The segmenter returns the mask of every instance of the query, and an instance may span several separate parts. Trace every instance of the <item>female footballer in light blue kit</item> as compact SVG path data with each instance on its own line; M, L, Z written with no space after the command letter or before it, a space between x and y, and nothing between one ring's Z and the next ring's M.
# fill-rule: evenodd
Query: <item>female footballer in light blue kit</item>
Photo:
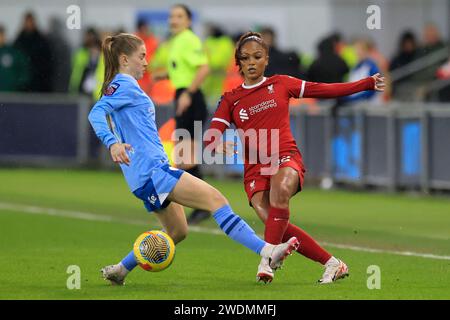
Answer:
M176 244L183 240L187 233L187 224L183 206L205 210L212 213L215 220L226 235L260 255L269 258L274 269L279 267L286 256L298 247L298 240L294 237L279 245L272 245L260 239L246 223L234 213L223 195L217 190L205 182L181 170L169 167L168 160L159 137L155 121L155 107L150 98L141 90L136 80L141 78L147 66L145 45L141 39L131 34L121 34L106 38L103 44L103 51L105 63L105 78L102 89L102 96L89 113L89 120L98 137L109 149L114 162L119 163L130 189L137 198L141 199L149 212L154 212L165 230L173 239ZM132 250L119 264L107 266L102 269L103 277L113 284L122 285L127 274L137 266Z

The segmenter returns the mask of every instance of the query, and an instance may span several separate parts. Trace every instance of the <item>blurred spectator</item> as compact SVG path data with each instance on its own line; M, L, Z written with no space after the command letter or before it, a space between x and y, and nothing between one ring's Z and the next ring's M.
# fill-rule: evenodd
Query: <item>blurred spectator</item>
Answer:
M437 71L436 75L438 79L450 79L450 57L447 62L441 66L440 67Z
M53 62L51 59L52 55L48 41L44 35L38 30L34 15L29 12L25 14L22 29L14 44L17 49L21 50L26 57L30 68L30 81L25 91L40 92L49 92L51 89L53 78Z
M95 73L98 63L101 51L101 41L97 32L94 28L88 28L84 34L82 47L75 51L72 61L72 71L69 88L71 93L81 93L90 96L92 95L96 88L96 82Z
M399 69L406 66L415 61L419 57L419 53L416 38L413 32L409 31L405 31L401 36L399 41L397 54L392 60L389 67L390 71L394 72ZM408 75L398 79L392 78L392 95L396 98L402 100L411 100L412 95L411 92L414 91L415 93L415 87L412 87L411 81L413 81L413 75Z
M137 24L136 35L141 38L144 42L146 49L146 59L149 65L151 61L158 46L158 40L152 33L148 22L144 20L139 20ZM152 83L152 78L148 70L138 82L143 91L149 94L151 89Z
M389 62L387 58L379 51L375 43L372 39L367 39L368 43L369 52L369 56L376 64L379 68L381 73L385 78L385 82L386 86L384 91L382 95L384 101L389 101L391 97L391 85L389 67Z
M231 91L242 84L244 80L242 76L239 71L239 67L237 66L235 62L234 55L233 56L228 63L226 78L225 78L223 91L226 92ZM234 47L235 45L243 33L247 32L245 31L238 31L231 36Z
M336 51L335 40L334 36L329 36L319 42L318 47L318 56L313 62L309 68L307 75L309 81L330 83L337 82L343 82L345 75L350 71L345 61L340 57Z
M52 56L51 60L54 68L53 73L54 71L53 81L51 85L51 92L67 92L68 89L71 71L70 65L71 55L71 49L63 32L66 28L63 21L58 18L54 17L50 21L50 27L48 35L48 39Z
M368 53L369 57L375 61L380 70L383 75L389 72L389 62L387 58L381 53L377 47L376 43L371 39L366 39L368 48Z
M6 32L3 26L0 25L0 91L7 91L11 92L18 91L22 91L26 86L29 79L29 73L27 64L25 58L21 52L6 43Z
M420 81L426 88L427 82L434 81L436 73L439 67L447 60L448 54L448 50L441 50L446 48L439 31L437 27L433 23L429 23L425 25L423 31L422 40L422 44L420 48L418 53L419 57L428 60L428 56L431 59L427 66L415 74L414 75L414 81ZM428 55L432 55L439 51L444 51L441 57L431 57Z
M375 61L371 58L370 53L370 44L369 40L361 38L355 41L354 46L358 59L358 63L350 72L348 81L350 82L357 81L362 79L373 75L380 72L380 70ZM376 91L364 91L345 97L341 100L347 103L351 103L363 101L375 101L376 97L380 97Z
M450 102L450 57L444 64L439 67L436 73L436 75L437 79L441 80L441 82L445 84L437 93L438 97L438 101L443 102Z
M294 77L301 78L302 76L300 60L296 52L292 51L284 52L278 49L276 43L276 33L272 28L268 27L263 27L260 31L264 41L269 47L269 64L266 69L265 75L270 77L276 74L282 74L289 75Z
M207 55L210 72L203 83L202 88L205 94L208 106L216 106L219 99L223 93L225 78L227 74L227 70L230 62L234 56L234 45L232 39L223 32L220 27L212 24L207 24L207 37L203 44Z
M446 47L441 37L440 33L438 29L435 24L429 23L425 25L423 32L423 43L420 49L419 54L422 56L429 54L430 54Z
M157 80L153 79L153 84L149 95L157 106L160 105L168 105L173 102L175 94L175 88L171 82L169 78L161 78ZM149 65L149 69L153 78L159 77L158 75L167 73L167 68L169 56L170 33L164 41L160 42L159 45L154 54L152 60Z
M333 40L335 48L336 51L339 55L346 63L349 69L355 67L358 62L358 57L356 52L353 46L348 44L343 40L342 35L338 32L335 33L331 35L331 39Z
M418 56L418 50L416 38L413 32L409 31L405 31L401 36L399 41L398 50L396 56L392 60L390 66L391 71L402 67L414 61Z

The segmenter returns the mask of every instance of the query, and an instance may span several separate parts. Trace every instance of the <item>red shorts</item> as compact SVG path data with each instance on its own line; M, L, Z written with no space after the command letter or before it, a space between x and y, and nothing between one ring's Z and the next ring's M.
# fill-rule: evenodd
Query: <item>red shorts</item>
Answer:
M270 185L271 175L262 175L260 169L265 166L258 164L251 166L251 170L252 174L244 175L244 187L251 207L251 200L254 194L261 191L270 190ZM298 151L288 151L280 154L278 168L290 167L296 170L298 174L299 180L299 186L297 192L301 191L303 186L304 176L306 171L304 167L301 155Z

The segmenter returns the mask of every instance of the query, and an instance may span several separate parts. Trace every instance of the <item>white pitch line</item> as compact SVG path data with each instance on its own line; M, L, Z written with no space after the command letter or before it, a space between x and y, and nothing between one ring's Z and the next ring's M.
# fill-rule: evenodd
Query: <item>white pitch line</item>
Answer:
M139 220L123 219L111 216L84 212L42 207L9 203L0 202L0 210L8 210L22 212L30 214L44 215L60 217L64 217L90 221L111 222L116 222L137 225L149 225L143 220ZM409 256L432 259L443 260L450 260L450 256L430 254L426 253L420 253L408 251L401 251L387 250L372 248L326 242L321 242L322 245L336 248L362 252L390 254L404 256ZM189 230L194 232L211 234L216 235L224 235L222 231L218 229L214 229L196 226L189 226Z
M338 244L326 242L321 242L322 245L327 246L343 249L365 252L376 253L385 253L404 256L409 256L425 258L433 259L446 260L450 260L450 256L444 256L432 254L423 253L419 253L408 251L401 251L387 250L371 248L355 246L352 245Z

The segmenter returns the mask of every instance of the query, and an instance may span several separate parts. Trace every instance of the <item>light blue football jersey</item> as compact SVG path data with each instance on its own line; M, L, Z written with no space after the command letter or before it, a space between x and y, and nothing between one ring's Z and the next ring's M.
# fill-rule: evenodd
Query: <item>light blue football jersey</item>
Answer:
M137 82L132 76L125 74L117 74L111 82L105 93L92 109L89 115L89 120L96 134L106 147L118 142L130 144L133 148L127 151L130 161L130 165L121 164L120 166L127 182L132 192L141 187L150 179L153 169L161 167L169 162L158 134L155 118L155 106L149 97L142 91Z

